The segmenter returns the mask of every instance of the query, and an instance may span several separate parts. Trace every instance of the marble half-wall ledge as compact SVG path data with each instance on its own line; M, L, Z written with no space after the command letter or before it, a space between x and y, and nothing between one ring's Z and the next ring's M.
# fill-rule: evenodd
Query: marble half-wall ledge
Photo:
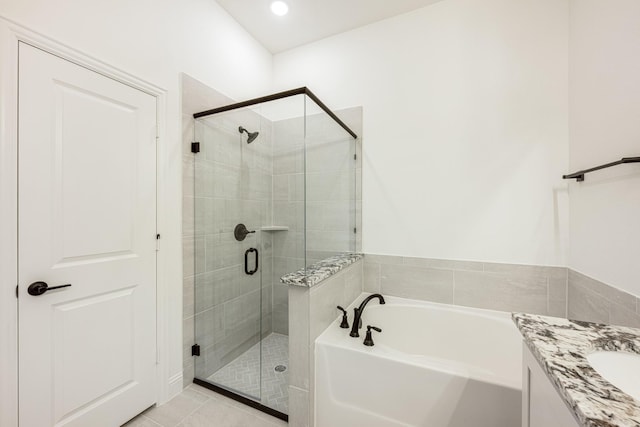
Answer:
M338 273L365 256L359 253L345 253L329 257L312 264L307 267L285 275L280 280L284 284L309 288L315 286L324 280Z

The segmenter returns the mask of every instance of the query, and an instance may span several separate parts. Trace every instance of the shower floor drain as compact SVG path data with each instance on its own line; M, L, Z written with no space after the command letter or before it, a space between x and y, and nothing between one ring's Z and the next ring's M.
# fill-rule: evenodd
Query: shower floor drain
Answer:
M273 369L277 372L282 372L286 371L287 367L284 365L278 365Z

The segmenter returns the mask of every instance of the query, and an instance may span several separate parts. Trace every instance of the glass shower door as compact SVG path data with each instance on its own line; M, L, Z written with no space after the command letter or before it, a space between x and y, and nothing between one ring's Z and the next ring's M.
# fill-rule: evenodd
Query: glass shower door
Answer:
M195 329L196 341L200 347L200 356L195 359L195 377L257 401L261 400L263 315L262 270L263 251L260 228L267 220L270 183L265 182L258 166L260 154L266 148L247 144L248 134L261 130L259 121L250 121L236 113L205 120L197 120L195 124L196 140L200 142L200 152L195 154L194 191L195 308ZM240 125L247 128L246 132L239 132Z
M281 282L281 276L294 272L304 275L309 264L340 254L354 252L359 244L361 146L356 134L307 88L300 88L196 113L194 141L199 142L200 151L194 154L194 194L185 194L185 213L193 206L193 227L185 220L185 251L193 250L194 274L185 279L185 291L190 291L189 278L194 280L195 340L199 347L199 357L195 358L195 382L216 391L227 390L227 395L285 420L288 413L289 323L289 287ZM361 123L361 111L348 108L346 122ZM294 342L294 346L308 346L306 342Z

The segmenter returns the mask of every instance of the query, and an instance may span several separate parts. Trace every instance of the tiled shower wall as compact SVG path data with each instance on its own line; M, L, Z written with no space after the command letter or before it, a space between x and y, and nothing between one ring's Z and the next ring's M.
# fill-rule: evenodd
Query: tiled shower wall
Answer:
M640 301L637 297L564 267L551 267L405 257L366 254L364 268L364 291L451 304L513 312L524 312L572 319L615 324L640 328Z
M288 334L288 287L280 282L280 277L287 273L292 272L304 267L304 221L304 117L273 122L274 141L273 148L273 193L274 197L273 208L274 225L289 227L288 231L278 232L273 232L274 245L273 272L272 280L273 286L273 328L275 332Z
M361 246L360 212L362 203L360 187L361 165L362 123L362 107L356 107L335 112L360 138L355 142L330 118L324 113L311 115L306 118L295 118L273 122L274 148L273 180L274 192L274 225L289 226L288 232L274 232L273 295L273 328L275 332L288 334L288 287L280 282L280 277L305 266L304 254L306 248L306 266L340 252L357 251ZM305 211L305 184L307 202ZM305 133L307 146L304 152Z
M361 158L356 155L361 139L356 141L325 113L309 116L306 125L306 151L305 155L306 171L306 248L307 266L336 253L352 252L356 251L356 203L358 199L355 179ZM359 107L345 110L341 110L337 113L357 135L362 136L362 112Z

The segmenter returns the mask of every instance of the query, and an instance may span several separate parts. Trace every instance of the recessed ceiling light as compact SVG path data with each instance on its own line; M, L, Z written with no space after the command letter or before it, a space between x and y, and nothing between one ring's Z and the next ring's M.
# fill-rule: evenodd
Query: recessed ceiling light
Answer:
M275 1L271 3L271 10L275 15L279 16L283 16L287 14L289 9L287 4L283 1Z

